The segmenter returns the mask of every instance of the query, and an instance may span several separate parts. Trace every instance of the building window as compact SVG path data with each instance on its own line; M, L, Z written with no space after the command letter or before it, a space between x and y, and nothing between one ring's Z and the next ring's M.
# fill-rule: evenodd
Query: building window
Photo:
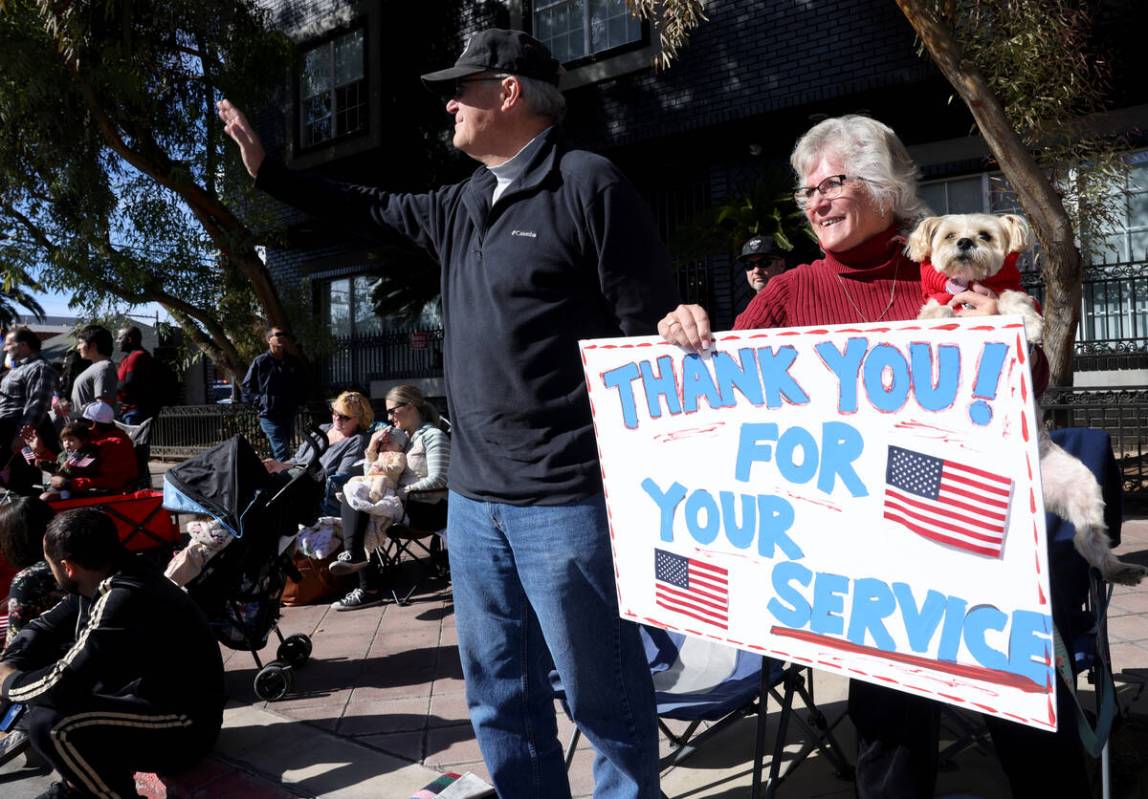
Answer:
M368 126L368 96L365 66L364 32L360 28L308 49L303 56L303 69L299 84L300 134L300 146L304 148L366 130Z
M375 279L369 276L356 277L332 280L323 287L322 297L323 315L331 333L336 338L346 338L361 337L378 333L382 329L381 320L374 312L371 294Z
M920 193L921 197L935 214L941 215L950 214L984 212L986 208L986 175L975 175L965 177L936 181L923 184Z
M548 47L555 58L563 64L576 61L629 45L642 43L644 38L642 21L630 13L625 0L535 0L533 7L533 30L535 37Z
M1105 342L1134 341L1143 348L1148 342L1148 150L1127 155L1128 172L1125 185L1115 199L1117 206L1114 222L1086 248L1087 265L1080 339L1084 341Z
M1129 170L1126 183L1117 199L1116 218L1111 226L1081 248L1085 264L1080 325L1076 337L1078 344L1103 349L1134 344L1138 347L1148 346L1148 150L1127 155ZM921 195L935 213L1023 213L1015 195L999 172L935 181L921 185ZM1021 272L1036 271L1035 254L1039 248L1035 246L1017 262ZM1043 285L1032 292L1043 301Z

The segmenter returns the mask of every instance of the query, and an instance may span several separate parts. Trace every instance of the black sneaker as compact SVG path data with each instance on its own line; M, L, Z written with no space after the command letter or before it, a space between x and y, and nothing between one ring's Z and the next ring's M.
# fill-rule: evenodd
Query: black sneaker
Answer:
M365 559L358 561L353 561L350 551L343 551L338 556L336 560L330 564L329 569L330 573L335 576L340 576L355 573L365 568L369 565L369 561Z
M361 588L355 588L344 597L331 605L331 608L336 611L346 611L369 607L377 606L383 604L384 599L381 593L366 592Z

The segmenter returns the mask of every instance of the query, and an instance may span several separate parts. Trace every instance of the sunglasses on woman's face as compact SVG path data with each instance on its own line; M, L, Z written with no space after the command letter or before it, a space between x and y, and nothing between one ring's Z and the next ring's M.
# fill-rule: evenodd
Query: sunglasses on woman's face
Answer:
M386 409L386 413L387 417L393 417L399 409L404 407L409 404L404 402L394 406Z
M339 413L335 411L332 411L333 418L341 422L345 422L350 421L353 417Z

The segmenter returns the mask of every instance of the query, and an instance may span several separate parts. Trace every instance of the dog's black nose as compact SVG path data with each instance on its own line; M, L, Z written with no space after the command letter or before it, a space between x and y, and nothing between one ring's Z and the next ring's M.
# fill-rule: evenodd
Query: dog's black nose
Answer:
M971 249L975 246L974 241L970 238L965 237L958 240L956 245L959 250L964 251Z

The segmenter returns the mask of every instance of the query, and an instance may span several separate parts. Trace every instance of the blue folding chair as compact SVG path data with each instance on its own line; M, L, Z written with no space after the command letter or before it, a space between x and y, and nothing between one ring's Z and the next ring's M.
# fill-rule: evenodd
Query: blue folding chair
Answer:
M810 684L805 684L809 668L784 663L714 642L689 637L657 628L641 626L641 633L654 684L659 728L674 747L669 757L671 765L678 765L697 750L702 742L744 717L756 714L757 719L751 799L762 796L768 697L772 696L782 708L764 796L772 797L779 784L816 748L833 764L839 777L851 779L852 770L824 715L815 705ZM790 760L784 774L780 772L788 724L792 717L808 736L801 750ZM566 764L569 769L581 733L576 727L566 748ZM556 697L565 702L561 682L556 672L550 674ZM686 730L675 734L664 721L668 719L687 722ZM794 698L799 696L807 711L808 719L794 712ZM710 725L700 734L698 728L709 721Z

